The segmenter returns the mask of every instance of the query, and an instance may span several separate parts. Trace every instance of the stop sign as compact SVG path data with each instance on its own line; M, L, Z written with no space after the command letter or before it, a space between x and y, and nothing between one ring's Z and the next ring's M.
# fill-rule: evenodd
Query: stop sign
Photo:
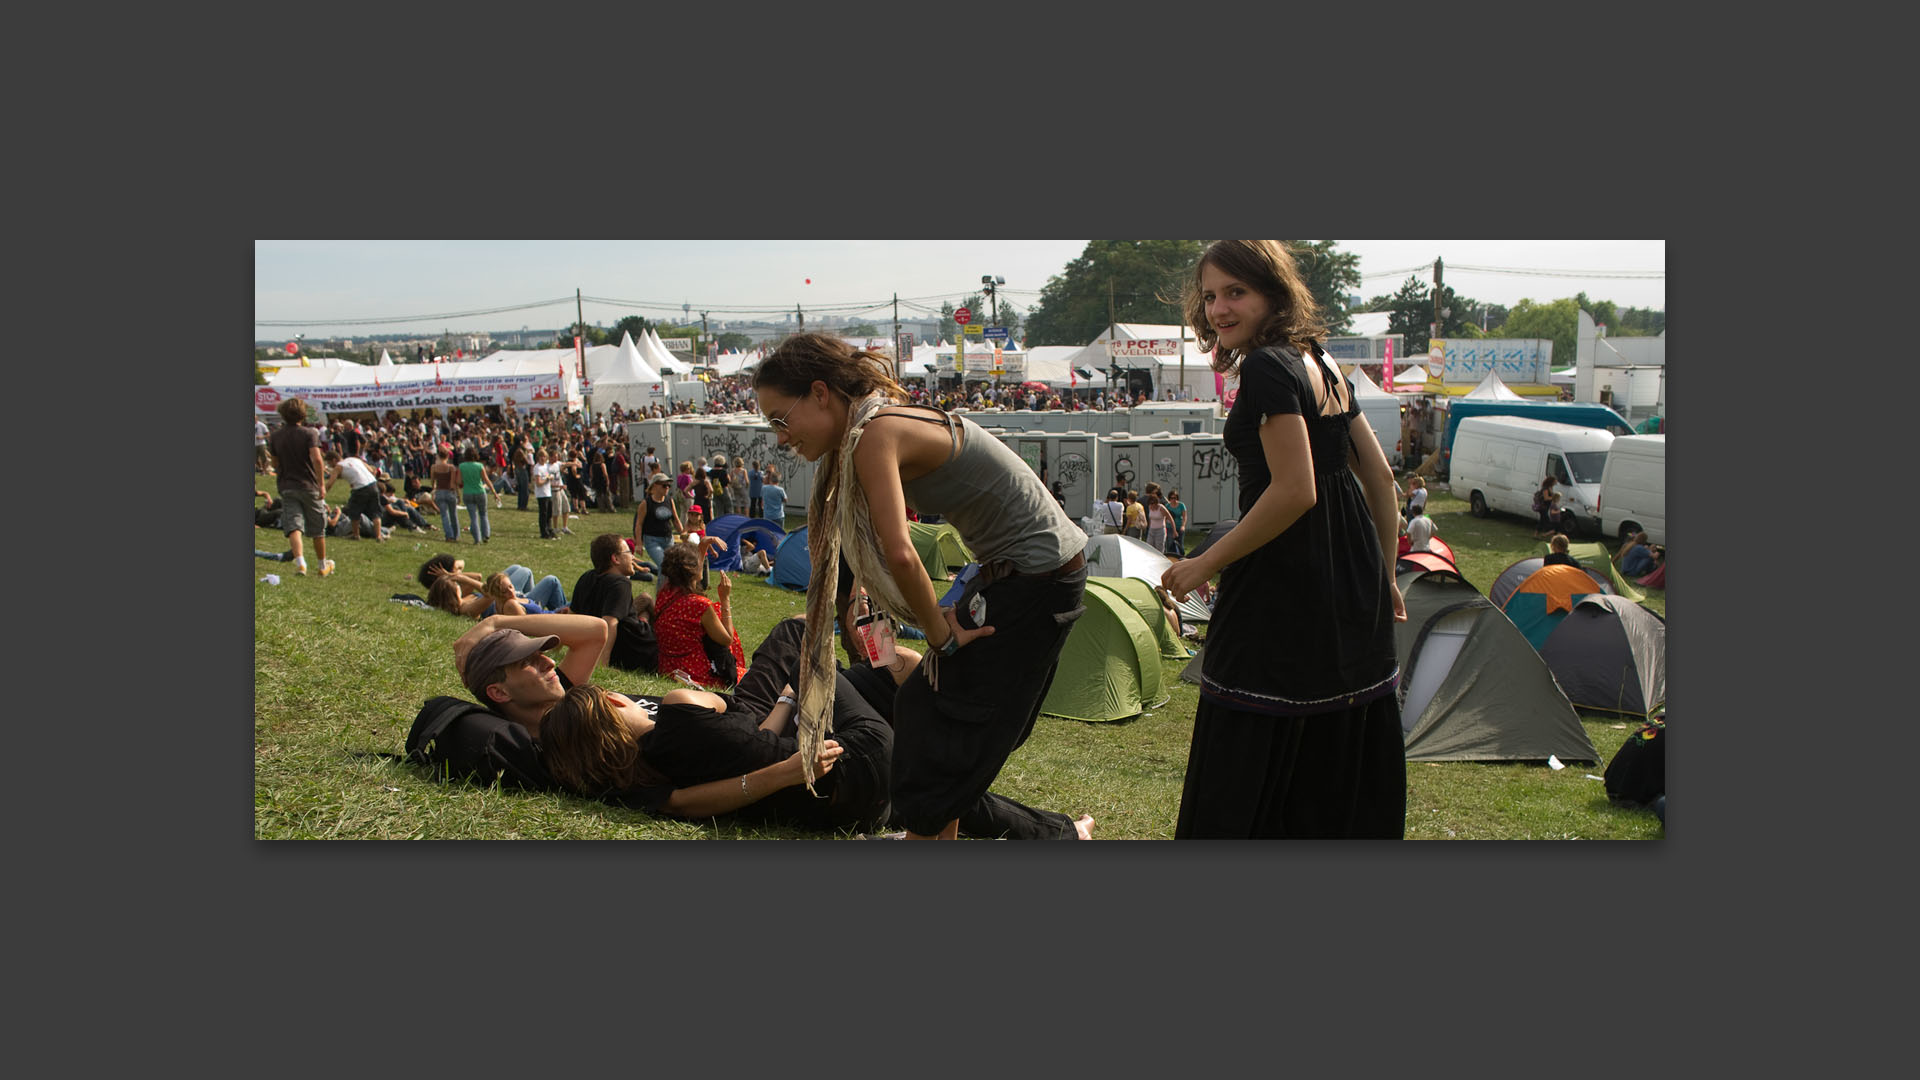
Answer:
M959 307L954 313L954 317L957 324L964 325L970 322L971 314L970 309L963 307Z

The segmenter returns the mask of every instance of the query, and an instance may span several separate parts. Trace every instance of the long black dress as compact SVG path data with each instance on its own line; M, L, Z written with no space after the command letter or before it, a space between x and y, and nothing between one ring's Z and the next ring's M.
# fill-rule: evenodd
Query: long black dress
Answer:
M1240 364L1240 390L1223 430L1223 441L1239 468L1239 510L1243 518L1271 482L1258 429L1268 414L1302 414L1307 425L1316 487L1316 504L1277 537L1224 569L1202 662L1203 678L1176 834L1180 838L1214 837L1403 836L1405 806L1405 764L1396 689L1398 677L1388 576L1370 511L1349 463L1349 425L1359 410L1356 402L1342 415L1321 417L1304 363L1319 363L1330 383L1341 376L1318 352L1310 361L1290 347L1257 349Z

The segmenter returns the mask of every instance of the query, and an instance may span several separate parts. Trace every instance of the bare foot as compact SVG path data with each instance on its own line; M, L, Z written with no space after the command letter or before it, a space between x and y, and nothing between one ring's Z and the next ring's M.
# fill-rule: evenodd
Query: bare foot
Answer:
M1090 840L1095 826L1094 819L1089 815L1084 815L1073 824L1080 840Z

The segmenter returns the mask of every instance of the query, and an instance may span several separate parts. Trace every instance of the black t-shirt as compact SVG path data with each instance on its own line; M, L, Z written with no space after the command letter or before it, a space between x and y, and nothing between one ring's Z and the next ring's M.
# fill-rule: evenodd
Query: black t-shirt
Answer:
M660 663L658 641L652 623L632 614L632 580L621 575L589 569L577 582L572 595L571 610L577 613L598 616L615 616L618 621L613 642L608 655L608 664L625 670L654 672Z
M662 499L657 502L647 496L639 512L640 518L640 532L642 536L670 537L672 533L672 511L670 499Z
M1578 566L1578 562L1569 553L1551 552L1543 558L1543 565L1563 565Z

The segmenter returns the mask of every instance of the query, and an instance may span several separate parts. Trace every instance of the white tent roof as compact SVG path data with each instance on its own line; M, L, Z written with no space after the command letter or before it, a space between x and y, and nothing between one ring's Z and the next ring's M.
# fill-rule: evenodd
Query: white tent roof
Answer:
M667 349L655 331L650 329L643 334L643 340L639 343L643 356L651 367L664 375L686 375L692 370L688 362L677 358Z
M1349 379L1353 382L1355 397L1395 397L1390 395L1371 379L1357 363L1348 374Z
M594 387L642 383L649 385L660 382L660 375L643 360L636 344L629 333L623 332L622 340L615 348L612 357L598 373L589 372L589 377Z
M1524 400L1521 396L1507 388L1496 372L1490 372L1473 390L1462 396L1468 400Z
M1394 370L1394 382L1397 392L1404 386L1423 386L1429 376L1426 368L1418 364L1403 367L1396 366Z

